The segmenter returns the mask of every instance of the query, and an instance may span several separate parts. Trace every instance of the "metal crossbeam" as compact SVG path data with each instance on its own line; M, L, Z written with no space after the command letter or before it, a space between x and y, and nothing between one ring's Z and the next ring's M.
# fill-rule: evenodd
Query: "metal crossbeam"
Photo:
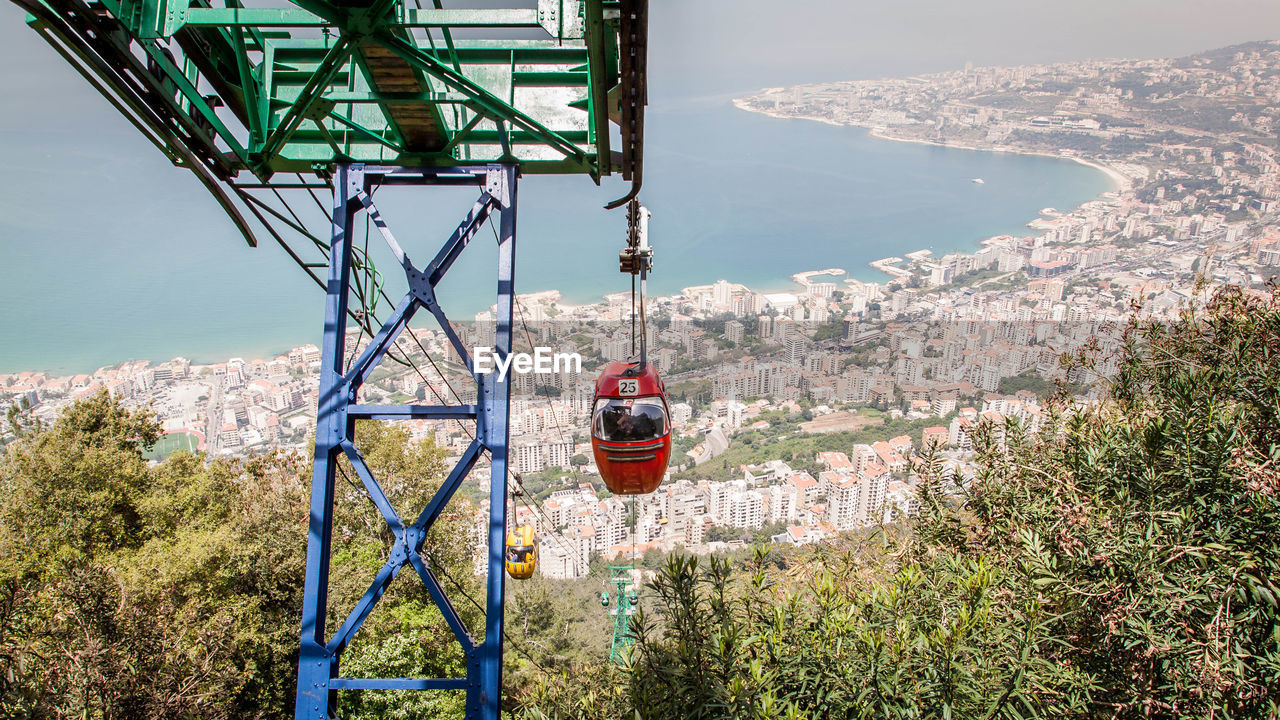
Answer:
M539 29L538 11L530 9L411 9L406 11L404 19L387 21L386 26L392 28L488 28ZM335 20L298 8L192 8L186 10L182 20L182 26L281 28L336 27Z
M633 29L646 21L645 0L542 0L537 8L443 8L416 8L406 0L378 0L362 3L293 0L282 6L269 0L231 0L222 7L206 7L204 0L13 0L33 15L32 24L62 53L69 47L88 50L92 63L75 62L96 87L174 159L196 154L221 181L245 171L266 182L277 172L317 172L342 161L436 166L518 162L523 173L579 173L598 179L615 171L632 178L639 158L633 106L644 67L630 74L627 58L643 50L643 35ZM610 119L622 126L621 164L610 150ZM454 40L457 29L474 35L492 31L493 39ZM503 39L513 32L542 34L542 39ZM147 110L129 107L137 97ZM628 99L619 113L618 98Z
M418 306L428 306L459 349L461 345L435 300L435 287L481 225L496 212L499 229L497 280L498 321L494 352L503 358L511 352L514 286L516 167L508 163L488 167L410 170L342 164L334 177L333 230L331 241L324 338L295 717L299 720L325 720L336 715L337 690L388 689L415 690L464 689L468 719L497 720L500 712L507 459L510 382L493 374L475 375L477 404L457 406L364 406L355 402L360 387L391 348ZM411 566L440 611L466 657L466 678L342 678L339 671L343 652L404 567ZM477 435L429 502L410 525L399 516L361 454L354 440L356 420L412 419L475 419ZM426 535L485 450L492 459L484 640L473 638L422 555ZM346 456L394 538L390 555L340 627L331 636L326 633L327 591L334 508L335 475L339 456ZM370 185L394 178L401 183L425 185L454 184L465 179L482 189L480 198L426 271L418 271L393 236L369 195ZM404 268L411 289L350 371L342 372L348 295L351 285L354 220L361 211L373 217Z

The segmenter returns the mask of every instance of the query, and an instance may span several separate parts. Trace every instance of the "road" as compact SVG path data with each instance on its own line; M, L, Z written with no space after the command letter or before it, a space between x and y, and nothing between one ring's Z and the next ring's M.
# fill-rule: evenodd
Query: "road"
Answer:
M206 441L206 453L211 456L221 452L221 439L220 435L222 426L223 406L223 386L225 378L211 375L209 382L209 396L207 404L207 416L205 437Z

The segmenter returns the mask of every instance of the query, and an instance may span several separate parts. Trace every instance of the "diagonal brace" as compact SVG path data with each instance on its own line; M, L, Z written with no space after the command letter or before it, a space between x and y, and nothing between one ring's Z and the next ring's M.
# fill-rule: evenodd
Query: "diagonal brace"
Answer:
M358 199L384 239L400 264L408 271L414 269L413 264L394 237L378 209L367 192L360 190L357 194Z
M332 79L339 71L351 53L353 47L345 36L340 36L321 61L300 93L263 146L261 162L264 165L270 162L279 152L290 137L320 99Z
M475 438L470 444L455 466L450 475L437 491L424 510L410 527L413 531L425 533L425 529L433 525L464 479L478 460L482 449L482 442L480 438ZM420 550L420 545L413 549Z
M407 559L403 544L398 536L396 545L391 556L382 567L371 584L342 625L326 645L326 649L333 654L340 654L358 631L386 590L402 568Z
M418 552L410 550L409 560L419 575L429 593L469 659L475 649L475 643L469 631L462 622L452 603L444 592L434 574L426 565Z
M404 528L403 522L393 508L381 487L365 462L363 456L350 439L344 439L341 443L341 448L347 456L356 472L360 477L372 501L384 518L397 538L402 539Z
M392 315L383 325L347 375L345 381L354 391L364 384L385 355L388 349L398 338L416 312L418 305L412 295L406 295L400 302Z

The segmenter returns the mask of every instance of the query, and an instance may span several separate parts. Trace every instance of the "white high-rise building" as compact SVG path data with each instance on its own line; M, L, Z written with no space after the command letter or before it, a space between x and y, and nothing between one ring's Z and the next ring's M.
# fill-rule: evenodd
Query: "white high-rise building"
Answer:
M827 495L826 519L839 530L847 530L857 527L865 522L865 517L861 512L861 491L859 479L851 474L828 471L820 473L820 479Z
M768 518L770 522L791 521L795 519L797 507L797 491L795 486L790 484L770 485L766 490L769 508Z
M746 406L734 400L717 400L712 403L711 409L717 421L725 427L735 429L740 428L742 424Z
M815 324L821 324L827 322L829 316L829 312L826 305L821 302L816 302L810 306L809 322Z
M681 425L689 421L692 416L692 410L691 406L685 403L677 403L671 407L673 424Z
M890 475L887 471L862 475L860 482L860 513L863 523L870 523L881 522Z
M510 448L510 463L512 471L521 474L538 472L545 468L543 448L541 444L536 441L525 440L513 442Z
M615 546L625 543L627 531L623 515L611 513L597 513L592 520L595 531L595 543L597 551L603 553Z
M631 338L620 333L618 337L603 342L600 349L601 353L605 360L612 361L624 361L631 355Z
M745 325L735 320L725 322L725 338L730 341L736 344L743 342L745 335Z
M573 551L572 555L574 563L575 577L583 577L589 573L589 563L595 539L595 529L590 525L573 525L566 530L565 535Z
M765 338L772 336L774 327L774 324L772 316L766 315L760 315L758 318L758 327L757 332L760 337Z
M732 299L732 284L724 280L719 280L713 285L712 292L714 305L727 308L731 307Z
M546 464L550 467L557 467L566 468L570 467L574 446L572 439L567 438L563 439L557 439L546 442L544 446L546 451Z
M732 483L722 482L717 483L709 483L707 490L707 501L708 513L721 522L726 522L726 504L729 496L732 491Z
M790 327L788 332L783 341L785 355L789 363L793 364L802 364L808 347L808 339L796 329Z
M553 579L575 579L580 576L576 573L576 564L571 554L557 543L553 542L546 542L544 538L540 545L537 566L543 576Z
M764 516L763 512L764 500L760 492L751 490L732 493L728 498L726 512L726 524L734 527L756 529L762 526L764 521Z

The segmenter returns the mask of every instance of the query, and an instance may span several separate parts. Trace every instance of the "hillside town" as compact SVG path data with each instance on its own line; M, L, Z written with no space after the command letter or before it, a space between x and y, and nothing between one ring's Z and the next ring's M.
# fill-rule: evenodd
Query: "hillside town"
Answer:
M807 545L839 533L887 523L914 512L919 458L929 456L960 478L969 472L975 431L982 425L1040 428L1052 397L1066 409L1097 396L1115 366L1112 351L1124 325L1135 317L1171 318L1227 282L1263 293L1280 267L1280 169L1274 123L1280 120L1280 45L1261 44L1184 60L1104 61L1015 68L980 68L918 78L773 89L737 102L743 109L874 128L887 137L1020 152L1053 152L1104 167L1116 179L1115 189L1073 210L1044 209L1021 234L985 238L973 252L935 256L925 249L875 261L879 280L857 280L838 267L796 275L791 292L763 293L725 279L648 301L650 357L668 384L676 450L668 477L657 493L630 501L607 494L594 469L588 428L595 371L602 363L634 356L630 295L618 294L587 305L568 305L556 291L520 296L516 349L542 347L583 356L582 369L512 375L511 461L516 523L533 525L541 540L540 572L559 579L585 576L593 559L676 549L707 553L756 540ZM63 378L35 371L0 375L0 401L22 416L49 423L71 402L103 390L155 412L167 437L185 437L209 456L311 451L321 352L310 344L267 359L136 361ZM474 404L475 390L460 356L440 329L423 326L397 340L404 364L384 363L364 386L362 401L374 403ZM411 434L459 457L471 440L461 421L408 421ZM495 314L490 310L455 328L467 348L492 346ZM483 518L488 469L478 468L479 486L462 491ZM1211 117L1195 110L1200 99L1230 110ZM347 340L353 357L367 340L354 333Z

